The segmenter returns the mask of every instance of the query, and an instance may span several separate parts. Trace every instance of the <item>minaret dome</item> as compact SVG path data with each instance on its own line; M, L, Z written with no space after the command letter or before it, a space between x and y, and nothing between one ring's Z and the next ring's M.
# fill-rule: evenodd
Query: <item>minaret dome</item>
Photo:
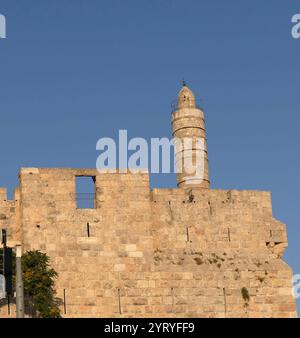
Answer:
M195 97L192 91L187 87L185 83L184 84L178 95L178 107L179 109L186 108L195 108L196 104L195 103Z

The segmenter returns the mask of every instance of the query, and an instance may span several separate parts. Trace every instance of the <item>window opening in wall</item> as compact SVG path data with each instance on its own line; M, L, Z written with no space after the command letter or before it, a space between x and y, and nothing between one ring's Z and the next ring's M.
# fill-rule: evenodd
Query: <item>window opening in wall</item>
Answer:
M77 208L80 209L94 209L95 207L95 177L93 176L76 176L76 200Z

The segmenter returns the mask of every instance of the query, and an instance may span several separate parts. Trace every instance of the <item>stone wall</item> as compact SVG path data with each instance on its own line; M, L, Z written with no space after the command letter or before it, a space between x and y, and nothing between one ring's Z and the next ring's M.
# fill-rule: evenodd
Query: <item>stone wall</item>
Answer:
M7 200L7 188L0 188L0 229L6 229L7 231L8 240L11 242L9 244L15 245L12 242L12 240L16 241L20 240L21 235L20 224L20 210L19 206L20 200L20 193L18 188L14 190L14 195L13 200Z
M16 235L22 241L25 250L37 249L47 253L51 259L51 264L59 274L56 285L57 295L62 301L61 310L64 317L289 317L296 317L295 301L292 296L292 271L281 258L287 245L286 226L273 218L269 193L257 191L231 191L200 189L155 189L150 191L148 174L99 173L95 170L85 169L47 169L27 168L20 171L20 197L18 201L0 202L0 213L16 219ZM76 209L76 176L95 176L95 209ZM5 315L6 308L2 307L1 314Z

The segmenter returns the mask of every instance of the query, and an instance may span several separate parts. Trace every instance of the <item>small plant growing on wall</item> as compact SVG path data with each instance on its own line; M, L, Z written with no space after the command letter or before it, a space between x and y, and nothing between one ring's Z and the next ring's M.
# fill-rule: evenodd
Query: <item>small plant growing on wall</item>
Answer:
M189 195L189 203L192 203L194 201L195 197L191 192Z
M195 259L194 257L194 261L195 261L197 265L200 265L204 263L202 259L200 257L196 257Z
M242 296L245 302L245 306L248 306L250 299L250 297L248 289L245 287L244 286L241 290Z

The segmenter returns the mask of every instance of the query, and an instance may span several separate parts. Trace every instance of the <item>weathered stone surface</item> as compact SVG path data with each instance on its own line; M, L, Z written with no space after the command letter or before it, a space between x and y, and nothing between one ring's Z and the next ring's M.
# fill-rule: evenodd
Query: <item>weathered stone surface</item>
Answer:
M10 241L22 241L25 250L37 249L48 253L53 267L58 271L59 277L56 284L57 296L62 298L65 289L66 299L66 317L92 316L111 317L191 316L200 317L296 317L295 301L292 296L292 271L281 259L287 241L285 225L272 218L270 193L260 191L232 191L201 189L154 189L150 192L148 174L99 174L96 170L76 169L34 169L20 172L20 191L16 191L16 201L0 201L0 213L6 215L6 219L0 219L1 227L7 227ZM97 207L93 209L76 209L75 188L75 177L86 173L95 177ZM243 299L241 288L246 288L249 293L249 302ZM7 316L7 306L2 306L0 315ZM87 234L87 222L90 226L91 238ZM194 197L192 201L189 197L192 192Z

